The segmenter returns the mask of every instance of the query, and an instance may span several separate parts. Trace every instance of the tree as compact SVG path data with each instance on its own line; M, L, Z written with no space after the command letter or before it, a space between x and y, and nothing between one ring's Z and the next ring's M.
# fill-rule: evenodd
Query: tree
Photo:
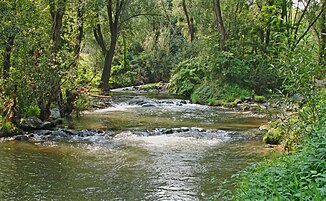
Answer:
M109 42L105 42L105 37L102 30L102 26L99 22L94 26L93 33L95 38L102 51L104 58L104 64L102 73L100 86L104 92L109 90L109 82L111 75L112 63L119 37L120 32L129 21L137 17L142 16L157 16L158 14L152 12L155 8L155 3L151 1L139 1L117 0L108 0L106 4L107 21L109 29L110 37L109 46L105 45ZM97 12L97 18L101 17L99 9Z
M186 0L182 0L182 5L185 15L189 31L190 39L191 43L195 38L195 35L193 18L189 16L188 10L187 7ZM192 0L190 0L190 8L192 5Z
M125 0L116 0L115 7L112 1L113 0L108 0L106 7L107 9L108 20L110 33L110 44L109 49L107 49L101 29L101 28L100 24L97 24L95 29L94 30L94 35L97 42L102 49L103 53L105 57L105 63L104 63L100 86L104 91L108 91L109 89L109 80L111 75L111 71L113 58L115 52L116 46L118 39L121 23L121 17L124 12L125 6Z
M321 37L320 54L320 60L321 65L325 66L326 64L326 0L323 0L322 12L321 19L322 17L321 24Z
M215 16L215 20L218 32L219 32L220 40L220 46L221 50L225 50L226 48L226 43L227 35L222 18L221 8L220 5L220 1L218 0L213 0L214 12Z

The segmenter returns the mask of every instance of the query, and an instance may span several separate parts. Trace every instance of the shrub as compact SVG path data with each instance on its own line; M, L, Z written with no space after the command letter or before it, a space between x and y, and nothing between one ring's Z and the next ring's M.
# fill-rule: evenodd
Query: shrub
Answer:
M33 116L39 116L40 114L40 108L38 106L34 105L31 106L30 106L24 111L24 115L23 115L25 118Z
M263 139L263 143L264 142L268 144L278 144L280 143L282 139L284 134L280 128L273 128L269 130L265 135Z
M205 74L207 73L205 70L206 62L205 64L205 59L200 57L196 57L196 58L189 59L179 63L176 67L173 72L173 74L170 80L170 84L168 86L168 90L173 93L180 95L188 96L189 98L194 91L197 85L202 84L205 79Z
M254 101L258 103L265 103L266 102L266 98L263 96L254 96Z
M1 118L0 121L0 137L6 137L16 135L20 133L20 130L12 123L5 120Z
M86 110L90 108L91 106L91 99L89 95L84 93L81 94L80 93L74 103L74 108L77 116L78 116L82 113L81 112Z

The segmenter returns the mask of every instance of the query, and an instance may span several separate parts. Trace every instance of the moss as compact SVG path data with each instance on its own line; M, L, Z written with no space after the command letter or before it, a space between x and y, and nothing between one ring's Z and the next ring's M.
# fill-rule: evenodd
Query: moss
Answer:
M238 104L242 102L240 99L235 99L233 102L236 104Z
M258 103L265 103L266 102L266 98L263 96L254 96L254 101Z
M238 105L234 102L226 102L226 104L225 102L223 106L227 107L228 108L234 108Z
M274 128L271 129L267 132L263 138L263 142L264 142L268 144L278 144L282 141L284 132L279 128L272 129Z

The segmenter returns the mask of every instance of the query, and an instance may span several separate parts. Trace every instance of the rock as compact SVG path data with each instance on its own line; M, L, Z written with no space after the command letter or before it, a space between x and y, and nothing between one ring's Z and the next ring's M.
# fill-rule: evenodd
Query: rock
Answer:
M181 100L180 103L183 104L187 104L187 101L185 100Z
M17 135L19 136L15 136L14 139L16 141L28 141L29 140L28 136L24 135Z
M261 125L259 128L259 130L264 132L268 132L269 128L269 126L267 125Z
M173 130L171 129L166 129L164 133L165 134L173 134Z
M51 114L50 113L50 118L56 119L61 118L61 116L60 112L58 108L54 108L50 110Z
M151 104L145 104L141 106L146 108L150 107L157 107L155 105Z
M49 129L53 127L54 126L53 123L49 122L50 121L46 121L42 123L39 128L42 129Z
M250 105L247 103L242 103L244 104L240 104L239 106L242 111L246 111L250 110Z
M182 132L187 132L191 130L187 127L181 127Z
M43 122L38 118L34 116L31 117L27 118L25 118L21 119L20 122L20 127L26 130L30 130L39 129Z
M180 129L182 128L172 128L172 131L176 133L179 132L183 131Z
M245 96L244 101L248 102L252 102L253 101L252 97L246 97Z
M57 118L59 119L56 119L52 122L53 126L59 125L63 123L63 119L61 118Z

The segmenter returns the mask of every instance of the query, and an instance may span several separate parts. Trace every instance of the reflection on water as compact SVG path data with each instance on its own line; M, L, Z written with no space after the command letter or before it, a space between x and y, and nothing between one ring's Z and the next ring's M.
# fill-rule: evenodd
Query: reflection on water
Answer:
M22 143L0 143L0 200L32 199L49 200L55 199L60 200L193 200L207 199L218 191L222 181L251 163L261 159L264 155L264 150L259 142L220 143L207 140L165 136L139 137L131 136L131 137L115 139L110 146L78 144L72 145L62 144L50 145L37 145Z
M113 103L115 107L87 114L70 122L70 127L78 129L91 128L119 131L117 136L113 138L102 137L99 142L95 140L90 142L76 141L70 143L48 142L41 144L10 142L0 143L0 200L163 200L207 200L211 196L217 193L223 181L249 164L261 160L267 154L261 143L257 141L233 141L207 137L208 131L199 134L177 135L138 136L124 130L129 128L138 129L193 127L199 127L209 129L245 130L258 127L266 119L247 113L239 113L223 111L208 107L181 103L180 100L172 99L163 100L141 97L117 97Z

